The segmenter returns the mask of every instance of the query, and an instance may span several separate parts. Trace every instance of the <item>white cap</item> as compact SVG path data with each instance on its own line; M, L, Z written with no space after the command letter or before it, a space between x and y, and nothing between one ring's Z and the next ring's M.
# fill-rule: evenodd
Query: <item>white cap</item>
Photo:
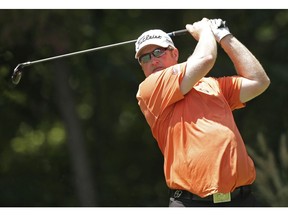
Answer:
M135 52L136 50L135 58L137 59L139 56L140 51L146 46L149 45L157 45L161 47L166 48L169 46L171 46L175 48L174 44L171 38L168 34L163 31L158 29L153 29L155 30L150 30L143 33L137 40L135 44Z

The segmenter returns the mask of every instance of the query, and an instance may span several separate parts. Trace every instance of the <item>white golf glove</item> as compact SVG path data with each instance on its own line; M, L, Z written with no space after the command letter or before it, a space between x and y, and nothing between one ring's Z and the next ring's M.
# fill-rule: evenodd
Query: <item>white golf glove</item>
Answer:
M221 19L210 19L210 23L211 29L214 35L217 42L220 43L221 40L226 36L230 34L231 34L228 27L225 25L226 21L224 21Z

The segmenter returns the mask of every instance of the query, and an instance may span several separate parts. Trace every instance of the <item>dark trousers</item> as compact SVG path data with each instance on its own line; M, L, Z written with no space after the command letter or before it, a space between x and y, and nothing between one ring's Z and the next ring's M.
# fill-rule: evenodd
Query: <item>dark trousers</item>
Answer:
M242 189L238 188L234 193L232 197L230 202L216 203L214 203L212 199L206 198L202 199L197 196L190 193L186 191L181 191L183 192L181 196L175 196L175 190L171 190L170 194L169 207L255 207L259 206L251 190Z

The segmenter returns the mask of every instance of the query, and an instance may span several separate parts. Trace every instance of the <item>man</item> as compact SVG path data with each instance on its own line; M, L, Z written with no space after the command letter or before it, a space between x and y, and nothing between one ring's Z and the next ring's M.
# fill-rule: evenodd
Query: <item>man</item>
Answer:
M137 40L135 57L139 62L146 78L139 86L137 97L138 103L147 121L164 157L164 172L167 185L171 190L169 206L255 206L254 200L250 186L256 178L255 169L253 162L247 153L245 146L233 118L232 110L245 107L245 103L259 95L269 87L270 81L261 65L249 50L231 34L221 19L210 20L204 18L200 21L185 26L187 30L198 41L192 55L183 63L178 64L179 53L170 37L164 32L160 30L151 30L143 33ZM217 56L217 42L219 43L234 64L237 74L236 76L217 78L205 77L213 67Z

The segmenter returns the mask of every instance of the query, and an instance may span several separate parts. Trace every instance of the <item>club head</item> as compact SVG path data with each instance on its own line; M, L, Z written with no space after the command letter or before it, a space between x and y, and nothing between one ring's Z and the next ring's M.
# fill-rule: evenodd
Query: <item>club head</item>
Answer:
M22 74L23 64L18 64L14 70L14 71L11 78L13 84L17 85L19 83L22 76Z

